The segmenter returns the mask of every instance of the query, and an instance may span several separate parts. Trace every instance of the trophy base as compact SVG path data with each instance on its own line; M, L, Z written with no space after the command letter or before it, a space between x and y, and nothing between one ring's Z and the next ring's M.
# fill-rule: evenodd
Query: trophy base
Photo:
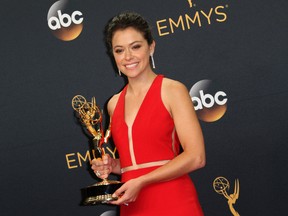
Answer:
M122 183L118 181L107 180L103 180L103 181L81 189L82 195L82 200L81 204L85 206L91 205L106 204L110 202L110 201L117 200L117 198L113 197L112 196L112 195L117 189L121 187L123 183Z

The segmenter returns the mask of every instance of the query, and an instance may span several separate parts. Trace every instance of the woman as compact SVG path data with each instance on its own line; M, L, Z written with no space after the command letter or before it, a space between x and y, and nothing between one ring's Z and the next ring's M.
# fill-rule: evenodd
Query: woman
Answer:
M205 152L203 136L190 96L185 86L179 82L154 73L150 64L150 58L154 66L153 54L155 50L155 44L148 23L137 13L122 13L111 20L107 26L106 39L120 74L127 76L128 83L121 92L113 96L108 103L108 110L111 120L111 130L113 139L119 154L119 159L114 159L106 155L101 159L93 159L92 168L99 178L106 178L112 172L121 175L121 181L125 183L112 195L119 198L110 204L120 205L120 214L124 216L158 216L162 215L169 216L199 216L203 215L193 183L187 174L205 166ZM180 144L183 150L179 154Z

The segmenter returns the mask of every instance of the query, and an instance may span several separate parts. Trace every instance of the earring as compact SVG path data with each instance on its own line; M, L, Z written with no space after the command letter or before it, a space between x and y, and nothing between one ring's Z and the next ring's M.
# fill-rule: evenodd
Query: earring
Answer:
M118 72L119 76L121 76L121 72L118 68Z
M155 66L154 57L153 59L153 54L150 54L152 64L152 68L155 69L156 67Z

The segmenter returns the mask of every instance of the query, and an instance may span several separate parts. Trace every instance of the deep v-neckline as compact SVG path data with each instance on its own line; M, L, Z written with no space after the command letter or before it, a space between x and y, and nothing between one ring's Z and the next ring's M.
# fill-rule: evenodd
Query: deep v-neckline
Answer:
M156 80L159 76L158 74L151 83L141 103L131 124L132 125L127 124L125 113L126 113L125 110L126 106L125 105L125 98L127 91L128 85L126 86L123 96L124 103L123 104L123 120L125 124L128 128L130 127L132 128L136 121L138 116L139 116L139 114L142 109L143 105L147 99L148 96L151 91L152 87L154 84Z

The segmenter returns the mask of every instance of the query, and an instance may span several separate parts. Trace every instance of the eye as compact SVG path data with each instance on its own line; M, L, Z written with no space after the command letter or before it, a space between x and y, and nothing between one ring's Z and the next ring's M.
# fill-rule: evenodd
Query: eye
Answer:
M123 49L118 48L113 51L117 54L119 54L123 52Z
M141 46L140 44L136 44L134 45L133 45L132 49L136 49L136 50L142 47Z

